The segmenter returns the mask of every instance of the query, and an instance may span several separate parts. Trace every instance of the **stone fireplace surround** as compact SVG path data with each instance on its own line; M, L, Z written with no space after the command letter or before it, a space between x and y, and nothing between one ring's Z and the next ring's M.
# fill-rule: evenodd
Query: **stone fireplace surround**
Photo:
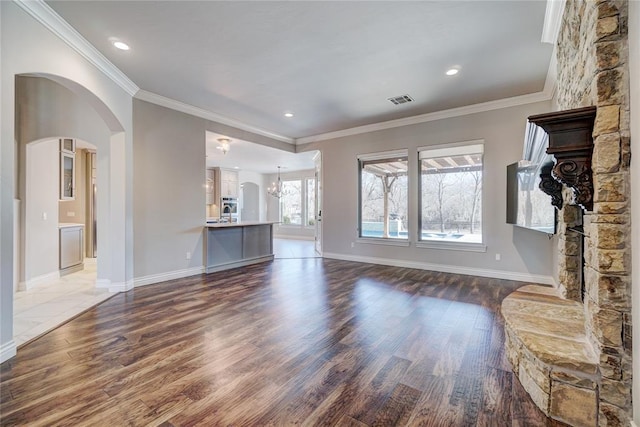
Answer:
M628 57L627 38L628 2L607 0L567 0L557 44L558 80L557 102L559 111L589 106L596 106L591 163L593 186L593 204L590 211L576 206L568 190L564 190L564 206L558 213L558 286L554 288L531 285L522 288L504 300L502 310L505 320L507 354L520 381L543 412L552 418L577 426L628 426L631 421L631 339L630 182L630 148ZM581 293L584 279L584 301ZM584 237L574 230L582 230Z

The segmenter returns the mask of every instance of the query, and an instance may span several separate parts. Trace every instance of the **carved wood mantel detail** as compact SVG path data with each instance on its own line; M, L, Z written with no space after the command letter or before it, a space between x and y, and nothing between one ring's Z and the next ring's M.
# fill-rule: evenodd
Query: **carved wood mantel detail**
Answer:
M591 160L593 149L593 140L592 135L596 112L596 106L530 116L529 121L543 128L549 134L549 145L547 152L555 157L556 161L551 173L556 180L572 189L574 198L572 203L580 205L584 210L591 211L593 207L593 186L591 166Z
M552 170L554 165L551 161L541 167L539 188L547 195L551 196L551 204L559 210L562 209L563 205L562 191L563 185L552 176Z

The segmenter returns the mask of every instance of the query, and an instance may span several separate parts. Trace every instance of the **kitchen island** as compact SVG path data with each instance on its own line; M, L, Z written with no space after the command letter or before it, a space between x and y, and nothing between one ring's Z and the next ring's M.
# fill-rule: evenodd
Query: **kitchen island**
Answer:
M206 224L204 231L204 256L205 272L210 273L267 261L274 260L273 247L273 222L238 222L236 223L220 223Z

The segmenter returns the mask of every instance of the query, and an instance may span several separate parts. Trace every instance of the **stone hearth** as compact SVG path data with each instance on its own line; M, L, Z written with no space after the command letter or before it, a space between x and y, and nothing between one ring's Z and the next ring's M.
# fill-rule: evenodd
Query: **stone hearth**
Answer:
M581 303L563 298L556 289L542 286L530 285L522 288L508 296L502 304L502 311L505 321L505 335L508 358L521 383L538 407L548 416L572 425L581 426L589 426L596 425L598 404L597 387L599 380L598 359L586 336L584 311Z

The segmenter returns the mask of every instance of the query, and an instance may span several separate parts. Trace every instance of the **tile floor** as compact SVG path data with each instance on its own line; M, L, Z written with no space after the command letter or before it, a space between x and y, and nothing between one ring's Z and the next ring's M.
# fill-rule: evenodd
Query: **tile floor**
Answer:
M54 283L43 285L27 291L16 292L14 299L14 340L17 347L59 326L77 315L114 295L105 289L95 289L96 271L96 260L86 259L84 270L62 277ZM284 239L274 239L274 254L276 259L299 258L312 258L320 256L315 252L315 241Z
M274 238L274 256L276 259L295 258L314 258L319 256L315 251L315 241L286 239Z
M96 271L95 259L85 261L85 270L67 275L50 284L42 285L30 290L16 292L14 298L14 342L19 346L49 331L93 306L116 294L110 293L105 289L95 289Z

